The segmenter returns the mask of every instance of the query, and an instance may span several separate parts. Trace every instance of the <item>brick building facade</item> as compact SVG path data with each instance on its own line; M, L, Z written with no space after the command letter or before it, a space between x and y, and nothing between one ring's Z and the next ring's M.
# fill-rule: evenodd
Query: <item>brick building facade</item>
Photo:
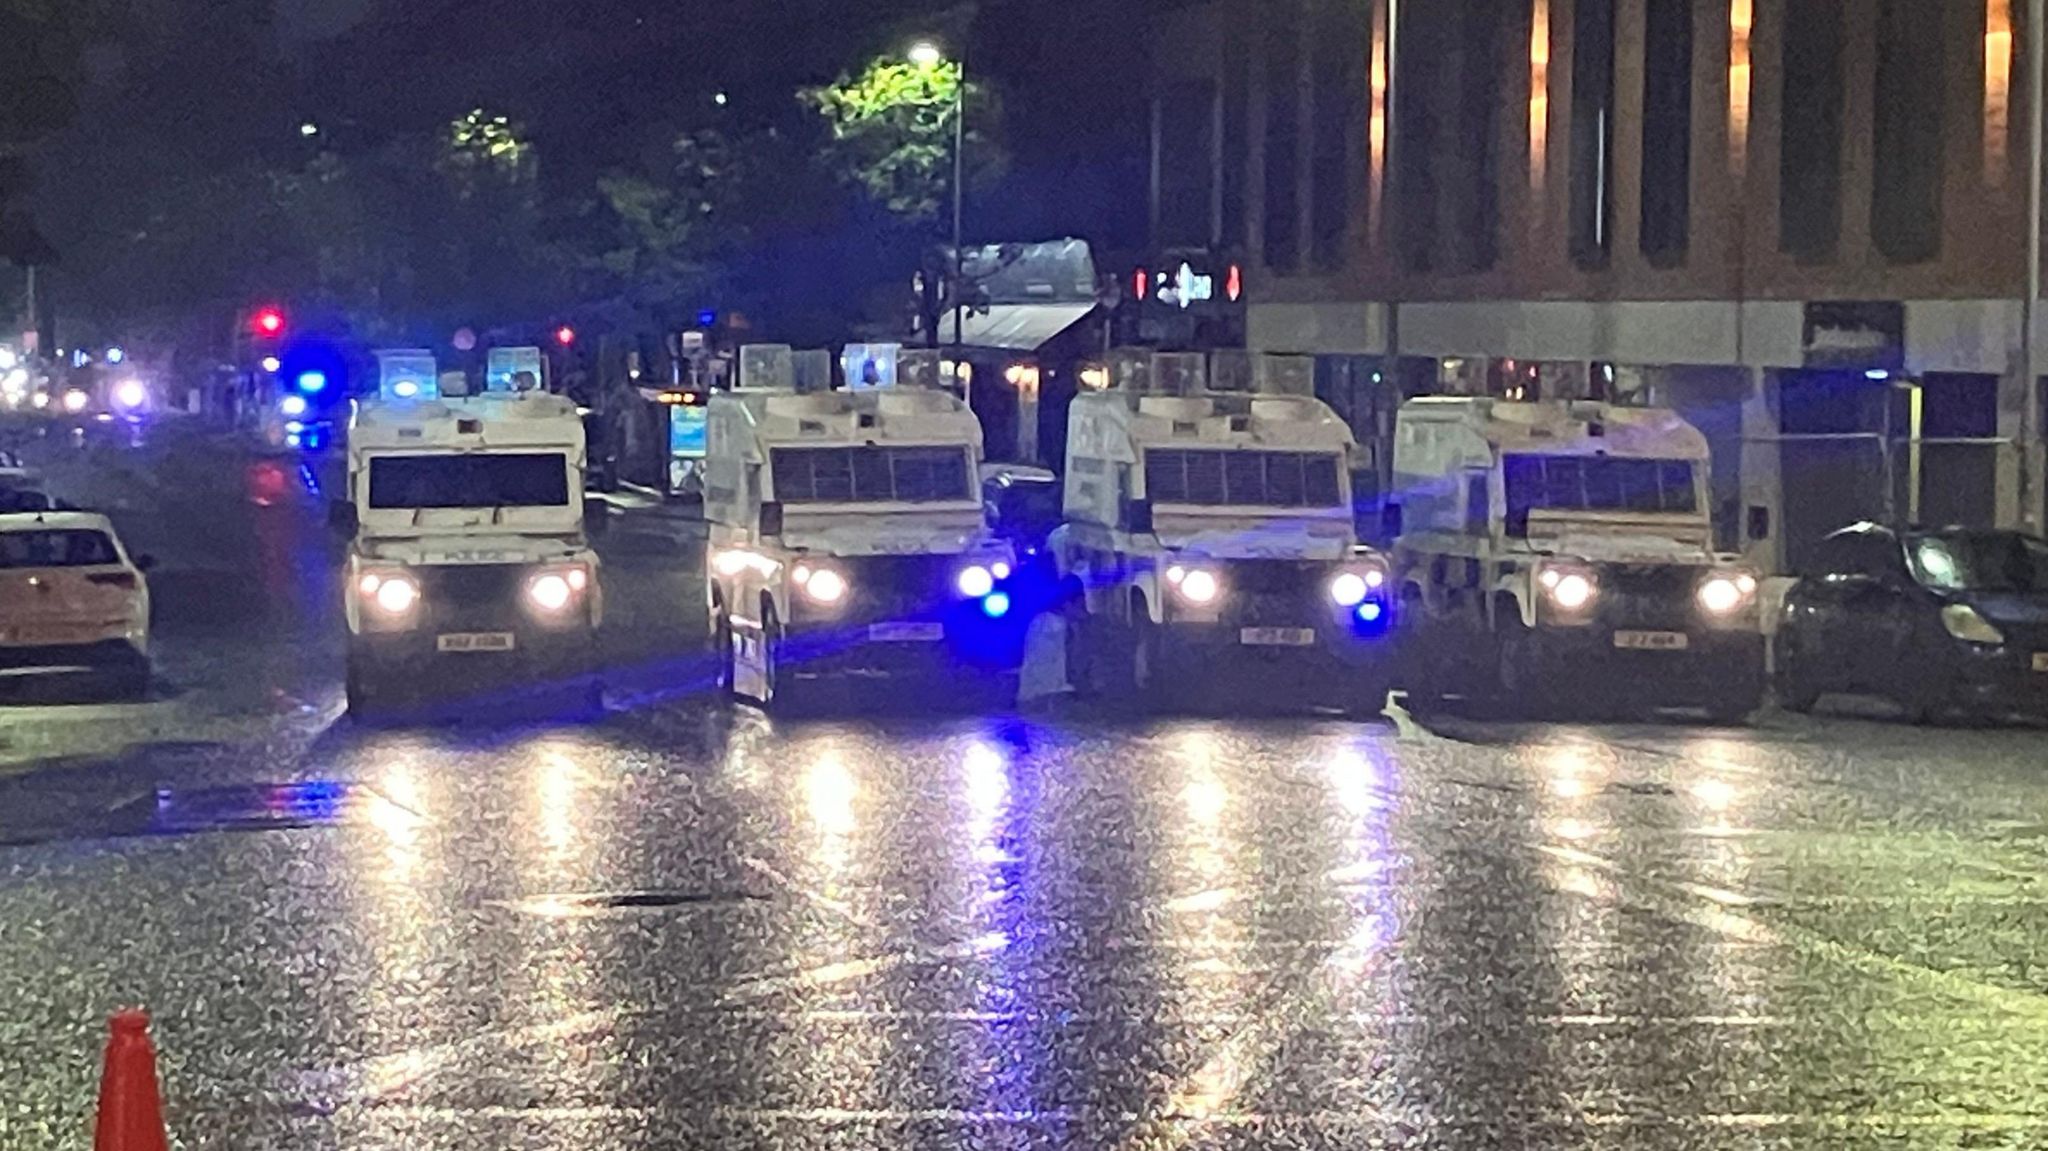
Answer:
M2028 111L2023 0L1212 0L1163 21L1156 48L1152 215L1156 245L1228 251L1246 263L1247 341L1253 348L1316 354L1320 385L1369 443L1384 448L1393 408L1404 395L1453 389L1545 395L1603 395L1676 406L1701 426L1715 446L1718 527L1725 543L1783 570L1832 525L1863 517L2039 526L2042 504L2039 391L2025 386L2022 347Z

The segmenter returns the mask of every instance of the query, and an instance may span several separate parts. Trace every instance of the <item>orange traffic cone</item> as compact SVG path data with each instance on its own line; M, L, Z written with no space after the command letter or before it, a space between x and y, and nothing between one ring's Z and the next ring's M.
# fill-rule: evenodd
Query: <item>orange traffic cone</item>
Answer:
M111 1017L95 1128L94 1151L168 1151L167 1132L163 1118L156 1066L156 1055L148 1033L149 1018L146 1012L138 1009L119 1012Z

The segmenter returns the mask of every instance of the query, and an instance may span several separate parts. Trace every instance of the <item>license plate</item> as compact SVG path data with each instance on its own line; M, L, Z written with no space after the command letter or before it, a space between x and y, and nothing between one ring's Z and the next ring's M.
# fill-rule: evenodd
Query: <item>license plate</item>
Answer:
M2035 652L2032 657L2032 669L2036 672L2048 672L2048 652Z
M1314 630L1310 628L1264 627L1245 627L1240 629L1240 644L1251 646L1309 647L1315 644L1316 639Z
M1669 651L1686 650L1689 646L1689 636L1682 632L1620 630L1613 635L1613 645L1618 649Z
M515 650L515 638L513 633L505 632L483 633L452 633L442 634L437 637L437 650L441 652L499 652Z
M942 624L934 622L894 622L873 624L868 627L868 637L871 642L936 642L944 639L944 629Z

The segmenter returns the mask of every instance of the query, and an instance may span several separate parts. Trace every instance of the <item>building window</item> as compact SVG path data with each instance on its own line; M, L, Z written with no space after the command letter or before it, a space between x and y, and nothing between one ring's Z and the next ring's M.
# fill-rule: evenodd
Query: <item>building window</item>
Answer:
M1728 121L1730 169L1736 180L1746 178L1752 106L1753 77L1751 43L1754 20L1754 0L1730 0L1730 48L1728 72L1729 96Z
M1435 166L1437 85L1445 64L1439 5L1407 3L1388 7L1396 12L1398 52L1394 53L1392 156L1391 170L1393 245L1404 267L1413 273L1431 270L1438 231L1437 179Z
M1529 184L1534 217L1540 220L1548 158L1550 79L1550 0L1533 0L1528 55L1530 87L1528 101Z
M1369 188L1369 217L1376 238L1383 229L1383 201L1386 179L1388 91L1389 78L1388 63L1389 38L1387 25L1388 11L1384 3L1375 6L1369 77L1368 138Z
M1837 251L1841 216L1841 167L1843 120L1843 58L1845 33L1841 0L1786 0L1783 52L1783 121L1780 160L1780 249L1804 262L1819 263L1832 259Z
M1496 0L1463 0L1455 32L1458 84L1456 134L1445 143L1451 148L1460 195L1455 198L1455 260L1459 271L1481 271L1492 267L1497 260L1501 167L1498 142L1502 81L1511 47L1518 55L1528 31L1516 21L1502 20Z
M1216 84L1208 79L1194 79L1171 83L1160 92L1156 114L1158 129L1158 234L1154 241L1161 247L1205 247L1212 242L1215 165Z
M1647 0L1646 9L1642 141L1640 247L1649 262L1662 268L1683 263L1689 239L1693 40L1692 0Z
M1301 257L1299 168L1302 128L1300 57L1303 0L1271 0L1265 7L1267 32L1265 70L1266 121L1265 125L1263 231L1265 265L1280 272L1297 269Z
M1220 207L1220 236L1225 250L1240 251L1246 243L1246 195L1248 155L1249 87L1250 54L1242 38L1232 37L1225 46L1222 104L1222 153Z
M1596 268L1606 264L1611 246L1613 174L1611 170L1614 100L1614 0L1576 0L1574 15L1570 165L1571 175L1569 240L1572 257L1581 267Z
M1311 261L1319 271L1334 271L1344 263L1351 216L1350 158L1352 134L1358 121L1361 48L1366 42L1363 11L1349 0L1324 0L1318 13L1313 62Z
M1878 16L1878 45L1873 124L1875 162L1870 220L1873 243L1892 263L1913 263L1931 260L1939 253L1943 146L1944 76L1943 28L1946 6L1918 0L1882 0Z
M2014 39L2011 0L1987 0L1984 39L1984 73L1983 142L1985 178L1988 185L1996 187L2004 183L2007 172L2011 126L2010 103Z

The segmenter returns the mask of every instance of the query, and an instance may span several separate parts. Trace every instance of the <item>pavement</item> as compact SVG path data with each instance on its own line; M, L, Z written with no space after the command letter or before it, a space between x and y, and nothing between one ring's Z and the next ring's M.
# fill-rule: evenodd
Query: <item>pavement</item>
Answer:
M1764 716L1744 727L1335 720L1316 716L1126 719L1071 706L1017 716L887 714L776 720L706 699L697 543L656 509L620 506L604 546L614 688L602 723L485 722L367 729L341 716L338 544L325 530L323 469L175 429L134 444L35 447L54 482L112 510L135 550L155 550L161 690L145 703L0 706L0 1148L85 1147L107 1014L130 1003L151 1009L172 1130L180 1148L700 1148L2029 1147L2048 1143L2048 761L2039 730L1915 728L1864 715Z

